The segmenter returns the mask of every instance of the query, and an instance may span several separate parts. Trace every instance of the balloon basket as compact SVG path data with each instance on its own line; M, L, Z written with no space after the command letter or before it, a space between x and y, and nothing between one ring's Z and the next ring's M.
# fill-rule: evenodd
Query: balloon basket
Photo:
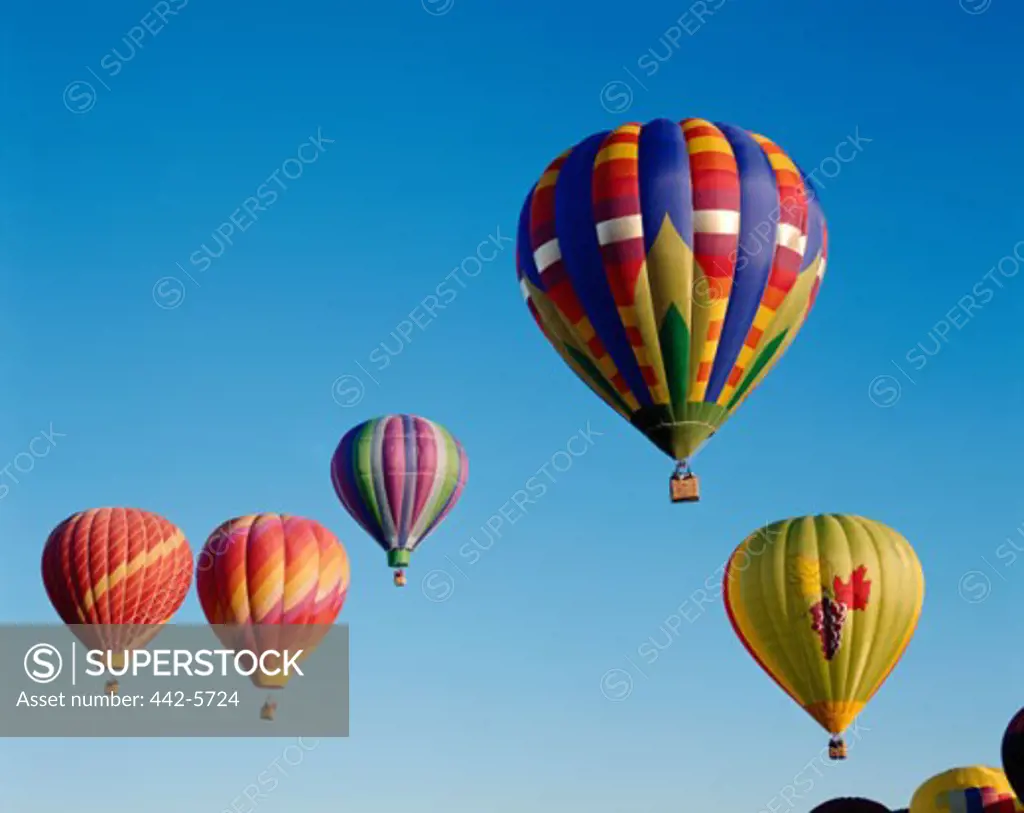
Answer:
M691 473L682 474L676 473L670 479L670 496L673 503L695 502L699 501L699 479Z
M406 576L404 570L399 569L394 572L394 585L397 587L402 587L406 585Z
M104 690L107 695L117 695L119 692L119 685L118 681L114 680L108 680L105 685Z
M847 759L847 748L845 742L840 738L830 740L829 745L829 758L837 761Z
M271 701L267 701L262 705L260 712L260 719L266 721L273 721L275 718L277 704Z

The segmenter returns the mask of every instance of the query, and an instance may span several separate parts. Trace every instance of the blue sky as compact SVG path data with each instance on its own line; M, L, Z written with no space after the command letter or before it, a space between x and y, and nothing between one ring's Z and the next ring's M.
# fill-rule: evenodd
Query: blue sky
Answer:
M700 807L788 813L840 794L864 794L900 808L927 776L957 764L996 763L1002 727L1019 704L1024 655L1004 638L1024 594L1024 564L1008 555L1008 536L1024 549L1019 368L1022 276L989 276L990 297L967 317L951 311L1024 237L1024 210L1015 183L1020 149L1019 42L1024 10L1008 0L843 4L705 0L714 13L699 23L687 3L519 2L503 8L471 0L284 6L264 0L156 4L112 0L104 4L17 5L4 28L0 325L2 392L2 618L11 621L53 620L37 571L41 546L51 526L80 508L121 503L156 510L184 528L195 550L222 519L264 509L310 515L337 531L352 557L353 582L342 618L352 626L352 736L297 755L284 740L6 741L0 776L10 807L24 813L226 811L275 759L289 771L256 810L463 811L666 811ZM671 506L666 497L667 461L578 382L541 337L518 296L510 237L525 193L549 160L586 135L628 120L693 116L731 122L769 135L817 177L830 232L829 271L810 322L781 365L697 460L705 497L698 506ZM898 528L916 547L928 580L923 618L907 656L872 703L846 765L811 768L827 737L756 668L733 635L719 601L678 612L748 532L769 519L825 511L862 513ZM443 422L467 447L472 477L459 507L415 556L408 589L395 591L381 553L337 504L328 477L329 456L344 430L370 416L408 410ZM459 551L517 489L589 425L593 442L493 547L471 563ZM218 248L213 233L269 182L279 195L201 272L190 256ZM410 314L452 271L491 256L427 325L410 327ZM615 668L630 674L632 693L615 703L602 696L602 676ZM832 178L836 145L859 134L864 148ZM292 158L318 134L327 138L299 175ZM652 636L666 646L650 664L636 654ZM203 620L193 595L178 618Z

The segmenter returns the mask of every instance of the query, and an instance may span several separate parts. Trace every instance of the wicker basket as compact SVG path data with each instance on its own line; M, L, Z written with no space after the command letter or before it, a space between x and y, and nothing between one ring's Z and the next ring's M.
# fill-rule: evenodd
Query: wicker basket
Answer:
M672 502L694 502L699 501L699 479L695 476L691 474L683 476L677 477L672 477L670 481L670 494Z

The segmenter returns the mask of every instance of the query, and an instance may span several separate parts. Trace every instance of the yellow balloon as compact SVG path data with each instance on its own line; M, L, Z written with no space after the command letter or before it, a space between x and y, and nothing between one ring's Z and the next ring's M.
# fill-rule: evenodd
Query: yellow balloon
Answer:
M982 813L984 808L999 802L1003 803L989 811L1006 811L1021 810L1021 804L1015 800L1011 786L1002 770L985 766L969 766L951 769L932 777L919 787L912 797L909 813Z
M876 521L849 515L820 515L783 520L761 529L744 540L729 559L725 574L723 592L727 612L736 633L755 660L785 692L836 738L853 722L890 673L913 636L923 604L924 580L920 564L911 546L900 534ZM835 739L836 759L846 755L840 739Z

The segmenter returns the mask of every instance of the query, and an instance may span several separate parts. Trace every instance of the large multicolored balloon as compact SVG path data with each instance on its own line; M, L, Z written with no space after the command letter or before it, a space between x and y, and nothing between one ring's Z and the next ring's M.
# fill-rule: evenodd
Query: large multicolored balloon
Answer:
M124 667L127 653L144 648L182 605L191 585L193 571L192 552L182 531L162 516L138 509L113 507L87 510L68 517L49 534L42 554L42 576L45 589L57 613L87 648L107 651L111 665L118 670ZM119 688L116 680L107 682L107 691L113 693Z
M758 385L798 334L816 297L826 267L827 237L826 222L807 176L769 139L733 126L692 118L678 122L662 119L594 134L552 161L526 198L518 225L517 271L523 296L540 329L569 367L598 395L679 464L676 472L688 471L687 462Z
M738 637L759 665L788 694L831 734L830 756L839 760L847 755L841 736L884 682L907 647L916 627L923 603L924 580L919 560L908 542L895 531L875 521L850 515L823 515L788 519L766 526L743 541L728 560L722 589L727 614Z
M389 415L364 422L347 432L339 443L331 462L331 478L338 498L349 513L387 553L388 566L396 569L394 581L399 587L406 583L403 568L408 566L411 554L448 514L461 496L468 478L468 459L462 446L445 428L421 416Z
M1024 709L1020 709L1009 723L1005 731L1001 746L1001 757L1005 774L1018 798L1024 797Z
M880 802L861 797L840 797L823 802L813 809L810 813L890 813L889 808Z
M197 561L197 591L204 614L225 647L234 650L248 649L260 655L276 650L304 651L300 663L314 650L342 609L350 581L349 559L344 548L335 535L314 520L273 513L261 513L231 519L213 530ZM252 683L262 689L283 689L288 682L288 674L269 675L258 669L251 676ZM260 712L265 719L273 719L275 704L268 701ZM274 671L272 660L267 658L267 671Z
M1003 772L995 768L977 765L951 769L932 777L920 786L912 797L909 809L910 813L984 813L1013 813L1022 810Z

